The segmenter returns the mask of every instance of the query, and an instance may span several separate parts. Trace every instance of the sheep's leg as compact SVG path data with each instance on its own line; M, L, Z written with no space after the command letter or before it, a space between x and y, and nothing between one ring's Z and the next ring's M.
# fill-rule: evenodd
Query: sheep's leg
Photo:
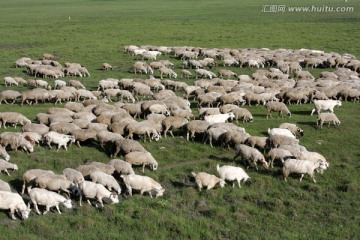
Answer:
M46 205L46 209L43 213L44 216L47 212L51 211L50 210L50 206Z
M142 173L144 173L145 163L143 163Z
M88 204L91 205L91 203L89 199L87 199Z
M4 171L9 177L10 175L7 169L4 169Z
M37 202L33 201L32 201L34 205L35 211L38 215L41 215L41 212L39 211Z
M14 214L15 210L16 209L10 209L10 215L13 220L16 220L17 219Z
M81 141L76 141L77 146L80 147L81 147L80 142Z
M170 130L170 133L173 138L174 136L172 130Z
M303 177L304 177L304 174L301 174L300 182L301 182Z

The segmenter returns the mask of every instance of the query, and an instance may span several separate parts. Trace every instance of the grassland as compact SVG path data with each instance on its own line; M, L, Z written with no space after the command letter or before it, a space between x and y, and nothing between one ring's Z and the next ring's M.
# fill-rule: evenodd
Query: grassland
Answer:
M241 189L226 188L199 192L191 185L190 171L204 171L215 174L215 164L231 164L234 151L217 147L212 148L199 142L189 143L182 137L162 139L158 142L143 144L161 164L157 172L146 171L146 175L153 177L166 187L165 197L156 199L136 195L117 204L98 209L86 205L60 215L53 213L43 216L32 215L27 221L10 221L5 211L0 212L0 239L169 239L330 239L359 239L360 219L359 195L360 183L359 170L360 146L359 135L360 127L358 119L360 104L346 103L335 111L342 122L340 127L326 127L321 131L316 128L315 117L309 116L312 105L290 106L293 116L289 121L296 123L306 131L301 143L312 151L318 151L330 160L330 168L322 175L317 175L318 183L314 184L307 177L301 184L297 178L290 178L287 183L282 180L280 168L268 170L248 170L252 180ZM135 76L128 71L135 59L121 52L124 45L192 46L228 48L305 48L353 54L359 58L360 52L358 41L360 34L360 2L335 0L327 1L286 1L287 6L306 6L317 5L342 6L347 5L355 7L353 13L262 13L263 4L284 4L284 1L236 0L212 0L138 1L62 0L45 1L3 0L0 4L0 77L13 76L29 78L23 70L12 67L15 60L22 56L39 59L44 52L56 53L59 62L80 62L89 69L92 77L80 79L88 89L94 89L100 79L110 77L119 78ZM101 151L97 145L90 143L81 148L71 146L68 152L51 150L38 146L33 154L28 155L23 152L10 152L13 161L19 165L19 171L8 177L2 174L1 179L8 181L18 191L22 183L21 176L26 169L39 167L60 172L66 167L74 167L89 160L108 162L110 158L108 152ZM265 135L268 127L274 127L289 119L266 120L264 107L249 108L255 117L255 122L242 124L251 135ZM41 104L36 106L2 105L0 111L19 111L34 121L36 113L45 111L53 104ZM111 72L100 71L102 62L108 62L117 67ZM249 74L255 70L237 68L232 70L240 74ZM316 76L323 69L312 71ZM8 127L7 131L20 131ZM16 87L21 91L27 87ZM179 60L171 59L178 64Z

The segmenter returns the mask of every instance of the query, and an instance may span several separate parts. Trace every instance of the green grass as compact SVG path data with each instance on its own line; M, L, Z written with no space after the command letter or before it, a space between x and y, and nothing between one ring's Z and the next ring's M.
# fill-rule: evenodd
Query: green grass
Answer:
M86 205L80 208L75 200L76 209L70 211L64 209L62 216L55 213L40 217L33 212L27 221L10 221L6 211L0 211L0 224L1 238L60 239L70 238L77 239L251 239L359 239L359 220L360 210L358 206L360 141L358 135L360 128L358 119L360 105L347 102L335 110L342 123L339 127L324 127L322 131L316 128L316 116L309 116L312 106L308 104L288 106L293 113L292 119L283 118L265 119L265 108L257 105L249 108L255 118L254 123L240 123L252 135L266 135L267 129L287 121L298 124L306 133L299 141L310 150L319 152L329 159L330 167L323 175L316 175L316 185L307 177L300 183L297 176L291 176L286 183L282 180L280 167L268 170L247 170L252 179L240 189L228 187L199 192L192 185L191 171L216 174L216 164L232 164L243 166L240 162L232 163L233 151L201 144L200 137L195 143L187 142L182 132L176 132L177 138L162 138L159 142L143 143L159 162L159 171L145 170L145 174L159 181L166 188L165 195L161 198L154 199L136 194L131 198L121 196L122 200L118 205L107 205L102 210ZM13 67L15 60L23 56L38 60L44 52L55 53L59 62L79 62L90 70L91 77L80 79L88 89L95 89L99 80L110 77L116 78L135 77L129 70L136 58L123 53L124 45L190 46L228 48L304 48L351 54L360 57L358 42L360 35L360 1L350 0L346 3L340 0L322 1L286 1L286 6L353 6L355 10L351 13L261 13L262 5L282 5L285 1L187 0L165 1L131 1L61 0L47 1L3 0L0 4L0 77L8 76L30 78L22 69ZM1 179L9 182L15 190L20 191L22 182L21 176L29 168L51 169L59 173L66 167L75 167L89 160L108 162L111 158L94 143L87 143L81 148L72 145L67 152L48 149L42 146L36 147L34 153L28 154L21 151L9 151L13 161L19 165L19 171L12 173L10 178L1 173ZM41 104L34 106L7 105L1 104L0 111L18 111L34 121L36 113L46 111L53 104ZM113 71L103 72L100 67L104 61L116 66ZM232 68L237 74L251 74L255 69ZM175 72L179 72L181 61L162 55L161 59L169 59L176 64ZM9 128L5 131L20 131L20 128ZM27 87L11 87L23 91ZM317 76L322 70L311 71ZM185 80L191 85L194 80Z

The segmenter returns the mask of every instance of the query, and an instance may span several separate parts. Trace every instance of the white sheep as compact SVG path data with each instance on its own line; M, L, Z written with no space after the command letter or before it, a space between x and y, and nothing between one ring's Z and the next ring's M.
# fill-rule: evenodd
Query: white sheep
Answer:
M96 183L95 183L88 181L82 181L80 185L81 192L80 199L80 206L82 206L82 198L87 198L87 201L90 206L91 204L89 199L97 199L97 200L101 205L101 207L104 207L103 202L103 198L109 198L112 204L113 203L119 203L119 199L117 194L113 193L106 189L103 185ZM97 203L95 206L97 207Z
M5 148L0 145L0 157L7 161L11 160L10 159L10 156L7 152Z
M289 123L284 123L280 124L279 128L288 129L295 137L296 135L296 133L298 133L302 136L304 135L304 131L299 127L295 124Z
M147 176L142 176L134 174L130 174L128 175L120 175L123 180L130 195L131 197L132 195L132 191L133 189L138 190L140 190L140 194L143 195L147 191L152 199L152 195L155 191L155 197L162 196L165 190L160 184L153 179Z
M32 185L34 179L43 174L50 174L50 173L54 174L54 172L49 170L37 169L29 169L31 170L27 170L23 175L23 183L22 190L21 194L23 195L25 191L26 186L31 185Z
M112 153L112 157L116 157L120 151L124 154L126 154L130 152L139 151L147 152L145 148L137 141L130 139L118 139L114 141L114 147L113 147L115 150L113 155Z
M209 141L210 146L213 147L212 141L214 140L217 141L221 138L220 137L224 135L227 131L226 129L220 128L213 128L209 127L205 132L204 139L204 144L205 144Z
M134 170L132 168L131 164L123 160L117 159L111 159L108 164L114 167L117 173L124 175L133 174L135 174Z
M322 110L327 111L327 110L333 113L335 105L336 106L342 106L342 102L339 100L333 100L329 99L331 100L313 100L315 106L314 110L313 108L311 114L312 116L315 111L319 114Z
M209 122L200 120L193 120L184 125L186 130L187 130L187 134L186 137L188 142L189 140L189 136L191 137L194 142L195 134L196 133L204 133L208 128L211 124Z
M229 119L233 120L231 119L235 118L235 117L234 113L230 112L229 113L221 114L209 115L204 117L204 120L211 124L218 123L223 123L227 122L228 118Z
M236 180L240 189L241 187L240 182L243 180L245 183L250 178L246 172L240 167L231 166L229 165L225 165L221 167L217 164L216 168L219 175L222 180L234 181L232 186L234 187L235 183Z
M11 163L5 160L1 159L0 160L0 172L3 171L9 176L10 176L9 172L7 171L10 170L17 171L18 169L18 168L17 164Z
M170 116L162 120L162 124L164 128L164 136L166 139L167 135L168 130L173 138L174 136L172 130L174 129L178 129L182 127L189 122L188 119L181 117L174 116Z
M271 145L276 148L277 148L282 145L297 145L299 144L299 140L292 137L290 137L283 135L274 135L270 136Z
M14 150L16 150L20 147L21 148L27 152L30 153L34 151L34 147L33 144L35 144L32 139L27 136L24 137L21 133L8 132L4 132L0 134L0 144L5 148L10 145L10 148Z
M335 125L336 126L340 125L341 122L340 121L334 113L330 112L331 113L325 112L324 113L320 113L317 118L317 126L321 125L320 126L320 129L322 129L323 124L326 123L330 126L331 123Z
M83 175L82 174L82 173L77 170L70 168L65 168L62 173L67 179L71 181L75 184L78 185L85 180Z
M104 71L111 70L114 68L109 64L107 63L103 63L102 67Z
M38 188L47 189L53 191L58 191L58 192L62 191L70 195L71 192L75 192L78 188L73 182L69 180L63 175L59 175L52 173L45 173L38 176L34 179L33 178L34 185L40 187ZM31 188L28 188L28 192L29 190Z
M317 169L326 169L326 166L320 161L314 162L306 160L289 159L284 162L283 170L284 180L287 181L287 178L290 173L297 173L301 174L300 181L301 181L305 174L311 175L310 176L315 183L316 183L315 176L314 177L315 172L313 172Z
M65 81L61 80L55 80L54 85L55 83L54 88L55 89L59 89L66 86L67 85Z
M14 112L1 112L0 115L0 127L3 126L6 130L6 123L12 124L14 128L15 127L16 129L16 125L19 124L23 126L24 125L31 122L30 120L20 113Z
M191 174L195 179L196 184L200 192L204 186L205 187L209 190L215 187L216 184L219 184L222 189L224 187L226 183L223 179L219 178L214 175L203 172L196 173L192 172Z
M21 214L22 219L27 219L29 216L30 210L26 205L22 197L17 193L10 192L6 191L0 191L0 209L8 210L9 208L10 212L10 217L14 220L16 219L15 215L15 211Z
M291 113L287 107L283 102L268 102L265 104L266 110L267 108L267 113L266 117L268 118L270 116L272 118L271 112L278 112L279 114L279 116L283 117L283 112L284 112L290 117L291 117Z
M294 138L294 139L296 138L293 134L289 129L281 128L268 128L268 133L270 137L272 137L276 135L282 135L290 138Z
M292 158L295 158L293 154L289 151L284 149L278 148L272 148L268 153L268 155L270 159L270 165L273 169L273 164L275 159L279 159L282 163L283 164L285 160Z
M22 94L18 91L12 90L5 90L0 92L0 105L3 101L4 102L9 105L8 100L11 100L12 102L10 104L16 103L15 102L21 95Z
M18 84L16 80L14 78L10 77L6 77L5 76L4 81L5 86L11 86L13 85L18 86Z
M93 171L95 172L90 173L89 178L90 178L92 182L101 184L106 187L109 191L114 191L118 194L121 194L121 188L119 184L114 177L101 171Z
M125 155L124 160L129 163L133 165L142 165L142 172L144 172L145 165L149 165L151 170L157 170L158 166L158 164L157 162L150 152L145 152L133 151L135 152L131 152Z
M52 149L51 144L52 143L54 143L58 145L57 151L58 151L62 145L67 152L67 145L70 141L70 145L71 143L75 143L75 137L71 135L67 135L55 132L56 131L50 131L44 135L44 139L46 140L48 146Z
M255 167L258 171L257 162L260 162L263 166L264 168L268 169L268 164L266 161L264 156L256 148L250 147L246 145L242 144L239 144L235 146L235 148L237 152L233 159L235 161L238 156L239 158L239 155L242 160L245 160L245 163L249 169L250 165L250 161Z
M37 214L41 214L38 208L38 205L42 205L46 206L46 210L43 213L43 215L50 211L50 207L55 207L60 215L62 213L61 212L59 208L59 204L62 203L66 208L71 209L72 209L72 203L70 199L64 197L59 194L45 189L38 188L34 188L30 190L29 194L30 198L30 202L28 204L28 208L30 208L30 205L33 204L36 212Z
M252 147L257 147L265 150L266 147L270 147L270 139L269 137L255 136L251 136L246 140L246 144L247 144Z
M6 191L11 192L11 189L10 185L6 182L0 179L0 191Z

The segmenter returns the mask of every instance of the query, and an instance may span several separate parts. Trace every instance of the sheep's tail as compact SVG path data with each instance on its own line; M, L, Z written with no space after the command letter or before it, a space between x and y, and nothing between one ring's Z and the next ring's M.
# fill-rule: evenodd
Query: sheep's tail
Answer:
M193 172L191 172L192 176L195 177L196 177L197 174Z

